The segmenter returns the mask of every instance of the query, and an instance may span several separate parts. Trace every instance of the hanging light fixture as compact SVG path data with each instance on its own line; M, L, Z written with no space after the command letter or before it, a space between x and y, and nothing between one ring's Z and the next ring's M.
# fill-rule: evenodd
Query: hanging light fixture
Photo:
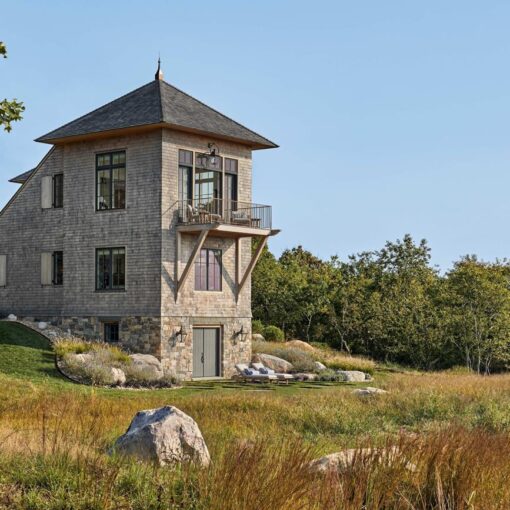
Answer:
M216 164L216 159L219 155L219 149L215 143L209 142L208 145L209 153L207 158L213 166Z

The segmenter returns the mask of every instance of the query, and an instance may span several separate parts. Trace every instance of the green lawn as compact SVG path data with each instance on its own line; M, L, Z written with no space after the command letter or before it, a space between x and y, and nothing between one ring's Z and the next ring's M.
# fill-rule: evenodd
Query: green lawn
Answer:
M55 368L54 357L51 347L47 339L41 335L20 324L16 323L0 322L0 373L20 379L27 379L33 382L49 381L56 382L55 379L60 383L65 381Z

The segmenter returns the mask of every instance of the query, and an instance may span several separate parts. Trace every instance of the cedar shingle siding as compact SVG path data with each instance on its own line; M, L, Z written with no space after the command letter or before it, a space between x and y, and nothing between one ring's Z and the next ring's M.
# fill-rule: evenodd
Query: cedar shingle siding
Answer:
M272 143L162 81L155 81L42 137L40 141L60 140L36 168L12 180L24 184L0 214L0 251L3 265L8 264L8 278L3 287L0 273L0 317L13 313L19 316L48 320L79 335L103 339L106 323L119 322L119 343L134 351L150 353L161 358L165 366L184 379L192 375L192 326L213 326L221 328L221 376L232 376L235 363L249 360L251 348L248 334L251 330L251 288L249 282L235 301L235 239L210 236L203 247L222 250L222 291L197 293L194 288L194 269L175 301L175 268L179 157L179 149L203 152L212 138L202 133L214 133L223 157L237 160L239 201L251 202L251 157L253 148L274 147ZM126 180L125 209L97 211L95 205L96 153L126 151ZM125 247L125 290L96 292L96 248ZM42 208L41 197L44 183L57 174L63 174L63 208ZM165 123L149 131L73 141L72 136L159 122ZM63 252L63 285L48 285L47 254ZM196 240L196 235L182 235L179 268L182 272ZM240 261L242 274L251 260L251 242L249 238L240 239L241 252ZM235 335L242 329L246 334L242 341Z

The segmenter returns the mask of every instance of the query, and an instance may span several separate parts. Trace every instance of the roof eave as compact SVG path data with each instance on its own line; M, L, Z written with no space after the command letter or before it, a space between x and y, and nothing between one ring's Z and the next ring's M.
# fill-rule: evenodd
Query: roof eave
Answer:
M219 139L243 144L249 146L252 150L256 150L278 148L278 145L268 140L266 143L243 139L197 129L180 126L165 122L151 124L132 126L110 130L60 137L49 137L45 135L34 140L37 142L55 145L89 140L98 138L129 134L137 132L148 131L160 128L168 128L180 131L198 134L205 136L210 136Z

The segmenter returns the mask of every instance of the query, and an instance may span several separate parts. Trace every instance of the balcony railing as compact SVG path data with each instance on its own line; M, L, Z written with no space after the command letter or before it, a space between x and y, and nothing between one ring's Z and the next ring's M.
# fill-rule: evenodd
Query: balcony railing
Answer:
M217 223L263 229L271 229L272 225L272 207L269 206L225 199L211 198L201 198L179 201L178 213L179 223L187 225L194 224L204 224Z

